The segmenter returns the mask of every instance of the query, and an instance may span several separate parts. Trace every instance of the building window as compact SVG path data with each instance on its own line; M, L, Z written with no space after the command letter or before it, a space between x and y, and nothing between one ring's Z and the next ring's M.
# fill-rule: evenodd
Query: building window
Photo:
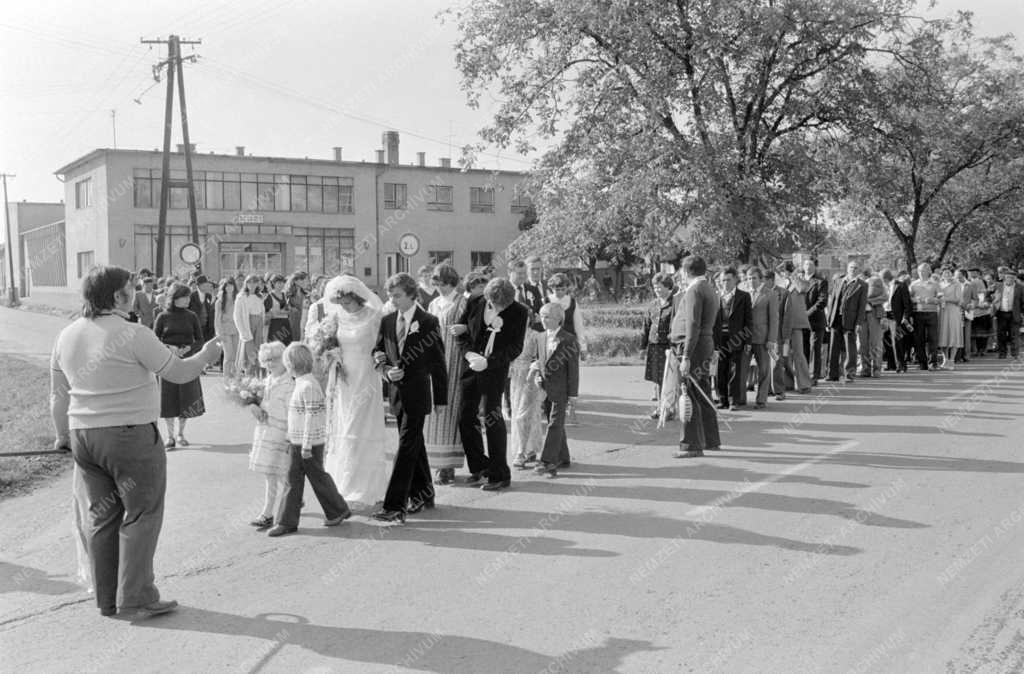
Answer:
M494 192L493 188L470 187L470 212L490 213L494 213Z
M154 171L147 169L133 169L133 206L136 208L153 208L155 204L158 204L159 196L159 171L155 171L156 175L155 181L153 175Z
M470 266L471 270L476 270L482 267L486 267L492 265L493 253L489 251L471 251L471 264Z
M511 205L510 213L525 213L532 205L532 200L529 195L526 194L521 187L517 185L514 192Z
M339 213L352 214L354 210L353 201L353 180L350 178L338 178L339 188Z
M428 251L428 260L430 265L437 265L443 263L453 264L453 251Z
M395 183L384 183L384 209L407 209L407 185Z
M86 208L92 205L92 182L90 177L75 183L75 205L76 209Z
M294 268L315 275L319 274L336 275L340 273L352 273L355 254L355 228L325 229L312 228L306 229L295 228L292 241Z
M88 270L94 266L94 251L85 251L77 253L77 274L78 278L82 278Z
M453 189L452 186L427 186L427 209L439 211L453 211L452 200Z

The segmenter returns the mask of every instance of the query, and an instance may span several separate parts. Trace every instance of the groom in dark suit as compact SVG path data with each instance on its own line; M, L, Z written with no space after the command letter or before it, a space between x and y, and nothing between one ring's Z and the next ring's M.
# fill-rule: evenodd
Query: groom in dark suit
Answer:
M487 283L484 292L484 301L468 305L459 323L466 326L466 330L460 337L460 342L478 357L470 359L460 382L462 397L459 421L459 429L470 473L470 483L479 482L485 473L489 481L480 488L487 491L496 491L510 486L511 473L506 458L507 446L506 426L501 410L501 398L510 365L522 352L530 309L515 300L515 289L507 279L496 278ZM485 456L479 417L480 402L483 401L488 452Z
M391 408L396 417L399 434L399 445L382 510L373 515L375 519L386 521L404 521L406 513L434 507L434 494L423 434L425 418L433 408L444 406L447 400L447 372L443 343L437 319L417 305L418 287L416 280L410 274L400 273L389 278L386 284L387 293L396 310L383 318L374 355L378 370L389 384Z

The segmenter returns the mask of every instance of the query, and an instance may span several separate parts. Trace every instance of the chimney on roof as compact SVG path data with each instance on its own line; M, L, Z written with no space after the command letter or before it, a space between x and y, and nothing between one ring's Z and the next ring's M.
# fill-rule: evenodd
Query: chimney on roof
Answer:
M441 168L451 168L451 159L447 157L443 157L439 159L440 163Z
M342 147L338 146L333 148L334 156L334 160L337 162L342 162Z
M396 131L386 131L382 137L382 143L387 155L387 164L393 166L399 165L399 133Z
M177 153L184 153L185 149L184 144L177 144ZM194 153L196 150L196 143L190 143L190 152Z
M417 165L421 167L425 167L425 152L417 152Z
M245 156L245 146L236 146L236 155L239 156Z
M385 151L382 149L376 151L376 162L379 164L385 164Z

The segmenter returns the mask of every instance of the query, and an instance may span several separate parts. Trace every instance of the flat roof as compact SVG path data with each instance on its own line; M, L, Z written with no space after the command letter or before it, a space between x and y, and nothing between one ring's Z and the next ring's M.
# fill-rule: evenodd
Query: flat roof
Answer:
M525 176L528 172L499 169L473 168L464 170L459 167L443 167L439 165L397 164L398 165L382 164L375 162L327 159L303 157L286 157L209 153L196 152L192 154L193 161L203 158L213 158L255 161L301 163L310 163L322 165L356 167L387 167L385 168L461 172L483 174L505 174L519 176ZM95 159L111 154L161 156L162 150L149 150L98 148L53 171L55 175L66 176L77 168ZM184 157L184 153L173 151L169 154Z

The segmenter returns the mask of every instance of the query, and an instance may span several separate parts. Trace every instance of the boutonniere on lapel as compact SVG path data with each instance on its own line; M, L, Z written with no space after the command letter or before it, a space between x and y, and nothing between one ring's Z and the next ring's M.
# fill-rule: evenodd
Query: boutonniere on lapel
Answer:
M501 329L503 325L503 319L498 315L494 315L488 323L487 329L490 333L485 350L485 356L489 356L492 352L496 335Z
M410 325L407 335L417 334L419 330L419 321L413 321Z

